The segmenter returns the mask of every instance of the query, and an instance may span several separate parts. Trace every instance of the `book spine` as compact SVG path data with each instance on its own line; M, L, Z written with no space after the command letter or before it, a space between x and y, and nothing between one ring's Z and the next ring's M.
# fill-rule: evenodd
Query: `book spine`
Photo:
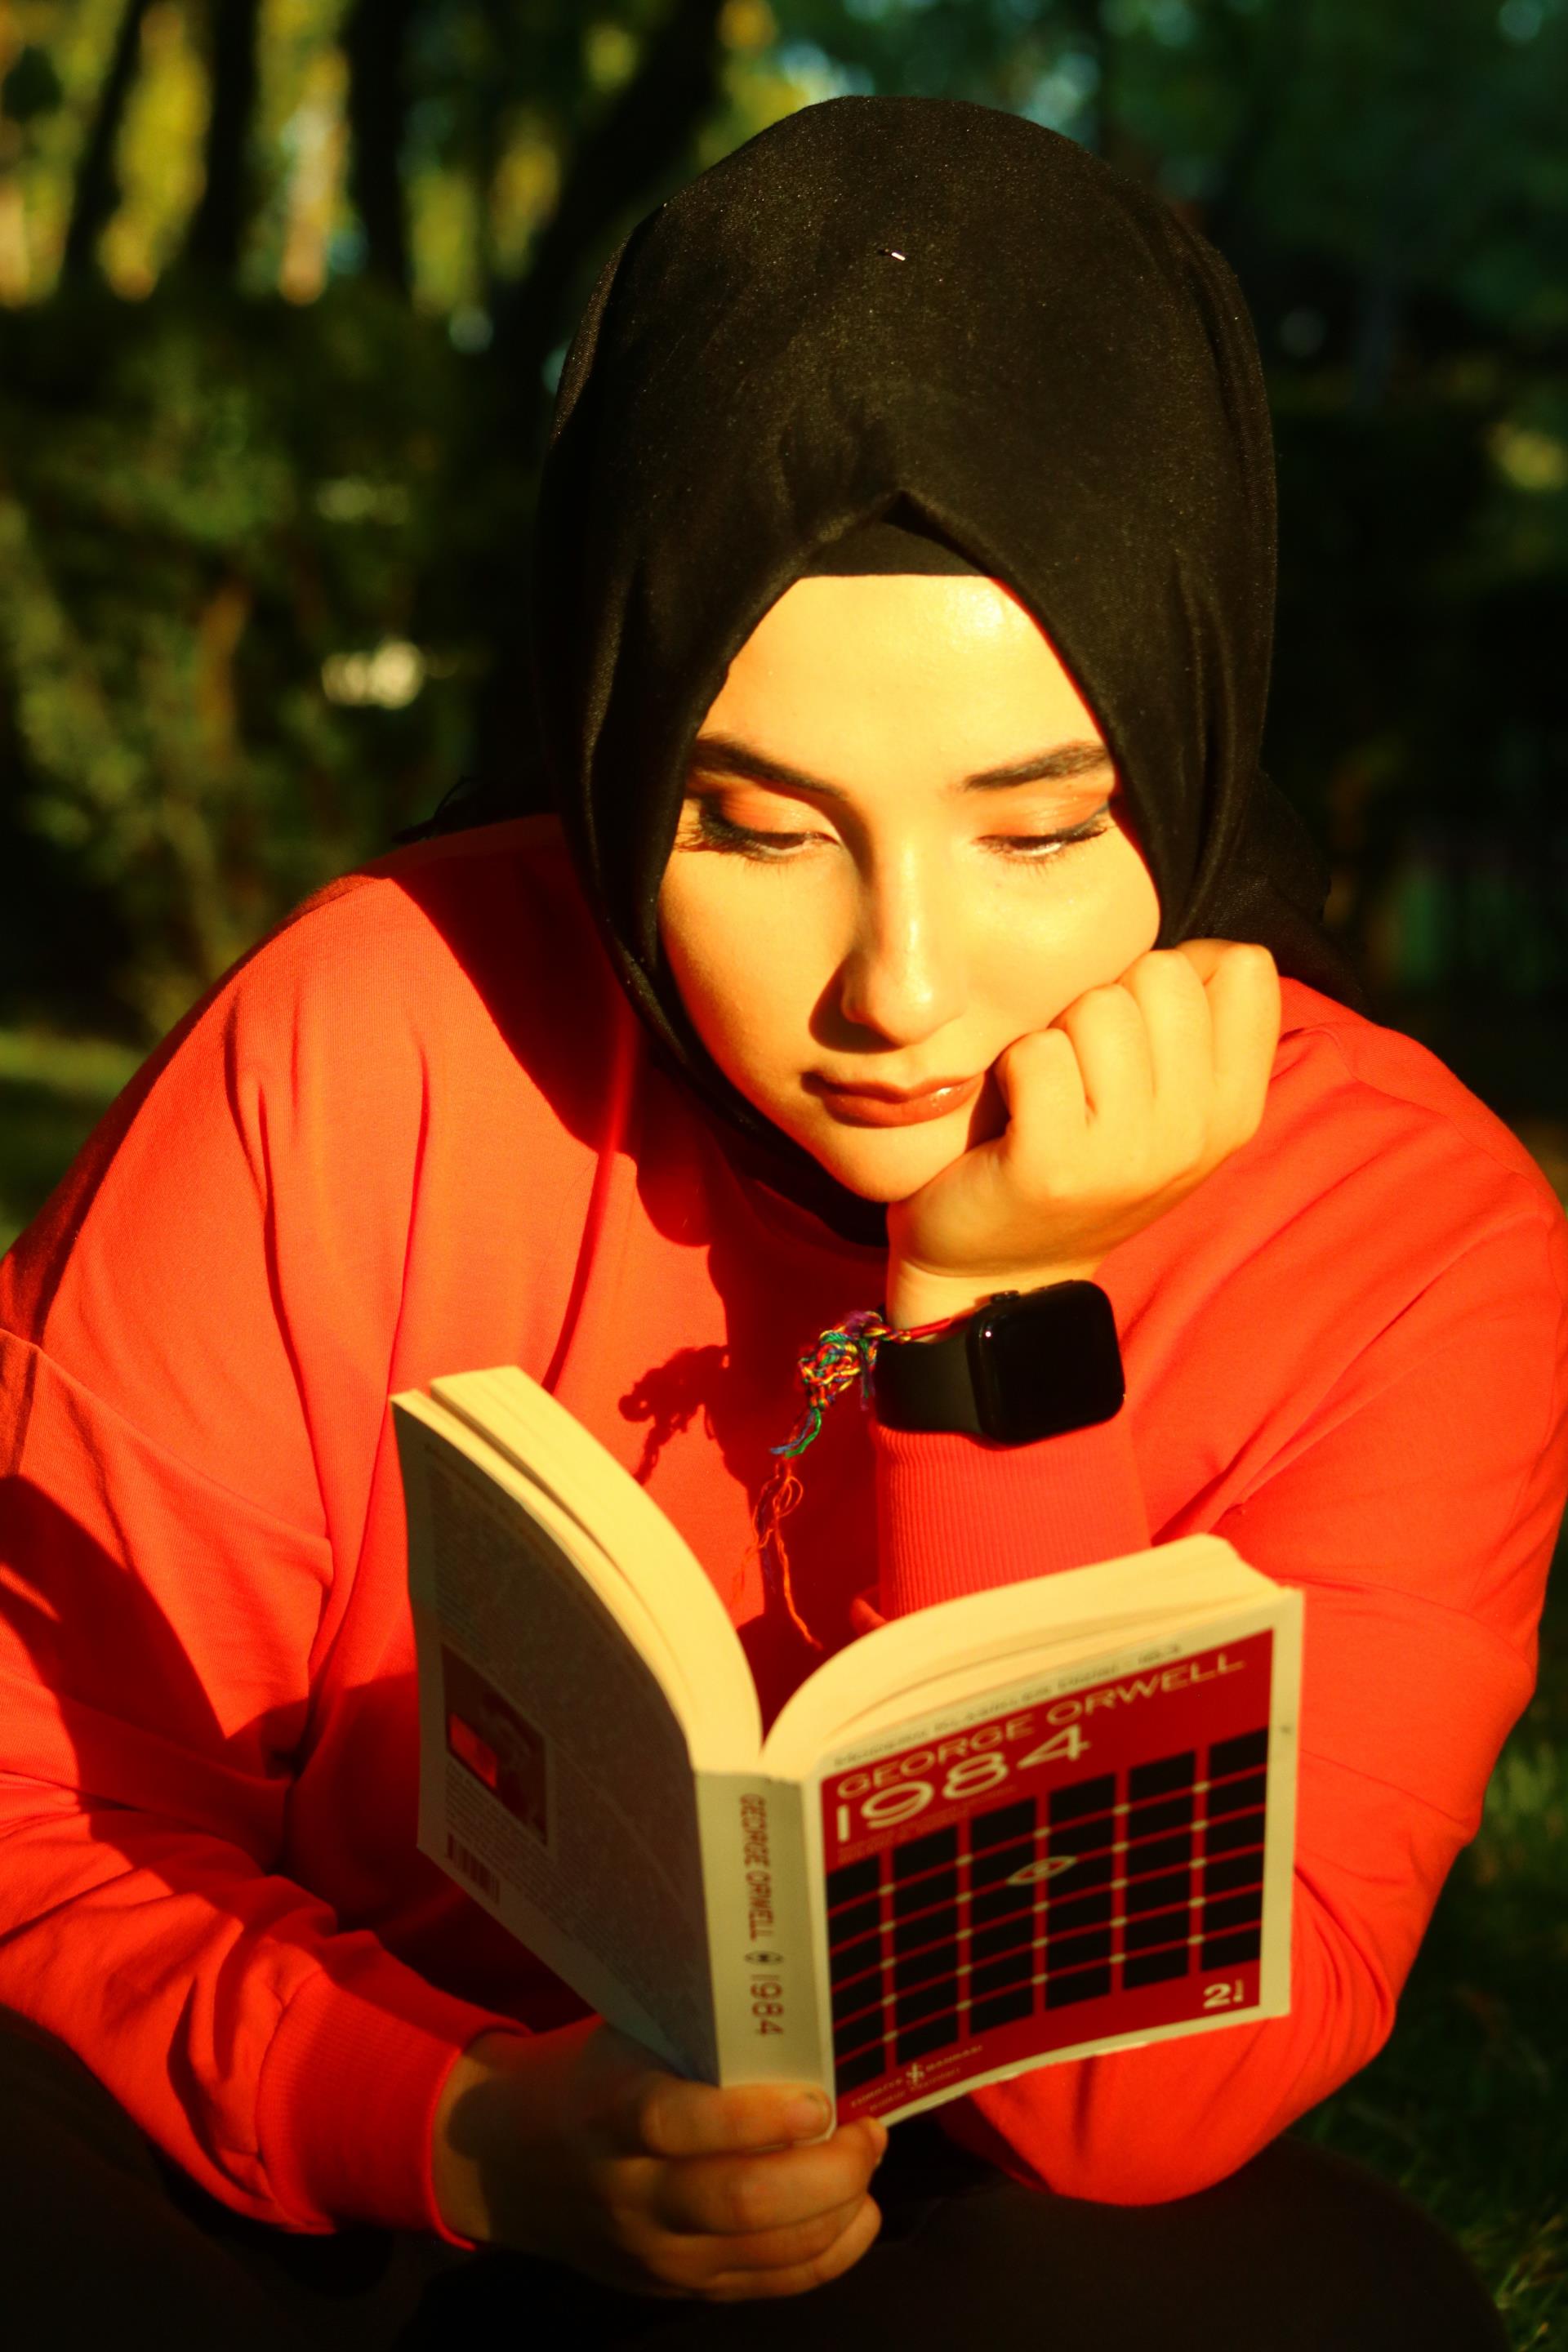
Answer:
M783 2080L831 2084L831 2055L820 2010L816 1961L820 1926L808 1881L804 1791L798 1784L759 1774L699 1773L697 1784L720 2084Z

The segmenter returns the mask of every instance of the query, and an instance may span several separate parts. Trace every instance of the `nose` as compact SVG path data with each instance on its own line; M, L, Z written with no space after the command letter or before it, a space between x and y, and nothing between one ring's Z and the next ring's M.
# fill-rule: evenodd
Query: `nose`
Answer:
M960 1014L965 1000L964 955L950 866L938 852L923 856L912 852L896 865L859 877L850 940L839 974L839 1008L847 1022L898 1042L915 1042L943 1028Z

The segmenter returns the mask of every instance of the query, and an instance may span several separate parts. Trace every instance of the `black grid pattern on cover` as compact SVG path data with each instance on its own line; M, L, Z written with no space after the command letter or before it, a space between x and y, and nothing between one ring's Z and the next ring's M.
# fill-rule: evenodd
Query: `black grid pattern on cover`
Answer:
M1260 1957L1268 1727L1212 1745L1203 1774L1194 1749L1079 1780L922 1833L915 1822L877 1853L828 1874L830 1974L837 2087L846 2093L942 2047L1018 2020L1174 1978Z

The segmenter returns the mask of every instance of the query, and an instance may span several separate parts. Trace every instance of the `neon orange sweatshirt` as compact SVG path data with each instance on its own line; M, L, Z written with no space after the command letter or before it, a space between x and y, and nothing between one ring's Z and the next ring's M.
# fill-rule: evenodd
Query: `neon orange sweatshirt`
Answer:
M138 1076L0 1272L0 2000L62 2036L155 2143L233 2210L307 2232L354 2221L437 2231L428 2151L437 2096L459 2051L488 2026L544 2030L584 2008L416 1849L416 1672L389 1393L453 1370L518 1361L641 1479L728 1597L762 1482L802 1408L795 1365L822 1330L885 1296L885 1259L735 1171L701 1106L650 1062L646 1033L607 967L552 816L401 850L318 895L217 986ZM1542 1173L1507 1129L1426 1049L1291 980L1262 1129L1194 1194L1100 1266L1121 1339L1128 1400L1114 1422L1010 1451L959 1433L884 1432L848 1391L798 1465L805 1496L786 1528L797 1605L827 1647L942 1597L1210 1530L1307 1600L1290 2016L1041 2069L942 2108L945 2128L1020 2179L1112 2204L1173 2200L1224 2178L1377 2053L1449 1865L1478 1828L1488 1775L1533 1687L1544 1580L1568 1491L1568 1225ZM763 1639L756 1561L735 1612L770 1718L811 1660Z

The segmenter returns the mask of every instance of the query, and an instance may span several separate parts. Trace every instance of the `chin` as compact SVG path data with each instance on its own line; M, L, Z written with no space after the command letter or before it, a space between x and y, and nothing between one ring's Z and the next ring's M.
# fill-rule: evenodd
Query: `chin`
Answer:
M886 1203L904 1200L954 1162L968 1147L963 1139L943 1140L928 1130L868 1130L851 1139L840 1129L825 1139L819 1131L795 1138L838 1182L863 1198Z

